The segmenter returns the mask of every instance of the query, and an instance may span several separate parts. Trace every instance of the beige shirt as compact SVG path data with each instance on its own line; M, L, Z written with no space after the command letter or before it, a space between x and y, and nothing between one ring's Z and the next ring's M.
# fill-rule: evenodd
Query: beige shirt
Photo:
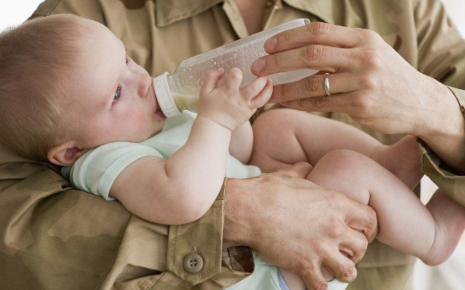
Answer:
M222 248L222 231L225 199L223 189L209 212L200 220L192 224L168 227L148 223L130 214L117 202L108 202L89 194L73 190L53 166L29 161L14 155L5 148L0 148L0 278L2 289L141 289L201 289L223 289L253 272L253 262L250 247ZM59 13L72 13L101 22L110 28L125 44L131 57L153 76L173 71L182 60L248 35L245 24L233 0L48 0L39 6L33 17ZM463 105L465 98L465 43L445 13L439 0L388 1L384 0L285 0L269 1L264 19L263 30L297 18L309 18L312 22L321 21L351 27L360 27L374 30L416 69L448 85ZM370 245L364 258L358 265L358 278L347 289L407 289L414 259L376 241ZM427 146L423 146L423 167L426 174L450 196L465 206L465 177L454 174ZM199 272L191 273L182 265L187 256L194 254L205 262ZM361 128L345 114L326 113L321 115ZM388 145L396 141L401 136L387 136L362 129Z

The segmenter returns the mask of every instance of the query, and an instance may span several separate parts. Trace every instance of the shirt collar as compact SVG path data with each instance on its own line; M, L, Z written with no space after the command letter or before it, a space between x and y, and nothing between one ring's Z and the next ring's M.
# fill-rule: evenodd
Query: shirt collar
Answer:
M224 2L226 0L156 0L156 23L157 27L163 27L180 20L186 19L201 13L220 3ZM326 22L330 23L334 23L334 19L343 19L338 15L345 12L340 9L333 9L338 6L343 7L336 4L344 0L313 0L309 1L295 0L282 0L284 2L294 8L311 13ZM275 5L280 9L282 8L282 4L281 0L271 0L269 1L275 1Z

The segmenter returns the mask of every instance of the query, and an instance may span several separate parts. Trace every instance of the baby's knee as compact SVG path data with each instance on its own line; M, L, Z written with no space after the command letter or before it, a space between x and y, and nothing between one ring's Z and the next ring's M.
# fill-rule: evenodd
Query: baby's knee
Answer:
M275 109L267 111L262 114L253 122L252 126L254 133L254 138L263 138L267 139L271 136L279 136L283 137L288 135L294 132L294 128L292 120L292 110L288 109Z
M331 189L343 193L351 199L367 204L369 200L370 196L368 188L368 183L367 179L370 179L371 162L375 162L364 155L350 150L341 149L330 152L321 158L312 171L309 179L317 184L329 189Z
M319 163L321 162L326 163L331 165L339 170L349 171L352 172L358 168L363 169L369 168L375 161L364 155L360 153L351 150L343 149L338 149L340 150L335 150L328 153L320 159Z

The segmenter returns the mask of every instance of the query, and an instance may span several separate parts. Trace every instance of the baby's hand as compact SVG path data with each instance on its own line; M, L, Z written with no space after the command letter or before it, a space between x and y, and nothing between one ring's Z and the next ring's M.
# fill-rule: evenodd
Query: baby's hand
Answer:
M206 74L200 94L199 105L199 116L204 116L214 121L232 131L233 130L247 121L253 115L257 108L264 106L271 97L273 88L270 80L263 77L258 78L244 88L240 89L240 85L242 81L242 72L237 68L232 68L225 82L222 86L218 86L218 83L224 74L224 70L220 68L215 70L210 71Z

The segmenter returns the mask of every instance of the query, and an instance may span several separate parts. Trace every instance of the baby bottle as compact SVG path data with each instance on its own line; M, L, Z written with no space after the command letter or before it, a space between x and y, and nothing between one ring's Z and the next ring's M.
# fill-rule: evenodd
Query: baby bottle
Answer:
M223 84L230 70L235 67L239 68L242 72L243 76L241 87L248 85L257 77L252 74L250 67L253 61L263 56L267 55L263 47L265 41L275 34L310 23L309 19L297 19L281 25L244 38L182 61L172 74L165 73L153 79L153 83L157 98L162 111L166 117L170 117L178 115L183 110L198 112L198 100L204 77L207 71L222 67L225 71L224 75L220 81L219 86ZM308 76L315 74L317 71L309 69L300 70L278 73L268 76L272 81L274 85L296 81Z

